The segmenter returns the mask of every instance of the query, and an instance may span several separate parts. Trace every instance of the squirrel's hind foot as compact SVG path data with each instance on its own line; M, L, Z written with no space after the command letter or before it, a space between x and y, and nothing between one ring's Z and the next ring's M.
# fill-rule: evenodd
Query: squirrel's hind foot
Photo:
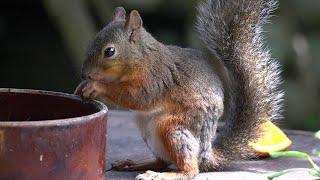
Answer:
M145 173L141 174L140 174L135 178L138 180L190 180L197 175L193 173L177 172L164 172L160 173L152 171L146 171Z

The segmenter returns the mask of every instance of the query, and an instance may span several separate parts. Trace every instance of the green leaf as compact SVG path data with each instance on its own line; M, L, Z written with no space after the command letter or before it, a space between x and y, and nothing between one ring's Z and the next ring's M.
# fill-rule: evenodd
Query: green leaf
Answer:
M271 180L275 178L283 175L287 173L301 171L307 171L310 175L318 177L320 177L320 171L315 170L317 169L309 168L291 168L293 169L288 169L277 172L274 173L268 176L268 179Z
M315 133L315 138L319 139L320 141L320 130Z
M308 172L309 174L313 176L320 177L320 171L319 171L315 169L310 169Z
M269 179L267 180L271 180L275 178L283 175L289 172L286 172L285 170L283 171L276 172L272 174L267 177Z
M320 171L320 168L316 165L318 164L315 164L311 157L311 156L306 153L298 151L284 151L282 152L269 152L269 155L273 158L277 158L281 156L292 157L304 158L308 160L313 167L315 169L319 171Z
M314 168L295 168L283 170L270 175L269 177L268 175L268 179L271 180L275 178L283 175L290 172L297 171L306 171L311 175L316 177L320 177L320 170L319 166L316 165L318 164L315 164L310 155L306 153L298 151L285 151L281 152L269 152L270 157L275 158L282 157L280 156L292 157L303 158L308 160L313 167ZM313 149L313 153L318 155L320 158L320 150ZM319 131L315 133L315 138L320 139L320 129Z
M283 156L290 157L294 157L307 158L309 155L306 153L298 151L284 151L280 152L269 152L270 156L273 158L277 158Z
M320 158L320 150L314 149L313 149L312 153L318 155Z

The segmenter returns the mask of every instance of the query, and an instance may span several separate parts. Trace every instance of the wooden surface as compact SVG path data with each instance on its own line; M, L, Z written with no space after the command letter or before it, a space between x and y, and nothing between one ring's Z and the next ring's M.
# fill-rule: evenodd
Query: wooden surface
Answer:
M152 158L153 156L142 140L134 122L134 114L126 111L109 111L108 130L107 157L107 169L110 169L111 163L117 160L122 160L126 159L137 160ZM222 172L218 172L202 173L194 179L243 179L245 180L250 179L254 180L261 179L266 179L267 175L275 171L282 170L287 168L310 167L309 163L305 160L301 159L280 157L282 158L274 159L269 158L257 160L234 162ZM285 132L293 142L293 144L289 150L297 150L311 153L314 148L320 149L320 142L313 137L313 133L311 132L296 131L291 130ZM134 179L140 172L126 172L106 171L106 180L113 179L119 180ZM295 172L282 176L277 179L288 179L293 180L297 179L306 180L315 178L304 172ZM320 165L320 158L314 155L313 154L313 159Z

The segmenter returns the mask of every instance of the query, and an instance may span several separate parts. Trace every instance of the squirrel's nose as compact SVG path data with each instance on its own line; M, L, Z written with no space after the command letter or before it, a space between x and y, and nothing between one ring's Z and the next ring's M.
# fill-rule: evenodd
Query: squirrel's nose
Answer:
M88 74L82 73L81 78L85 80L93 80L93 76L90 74Z

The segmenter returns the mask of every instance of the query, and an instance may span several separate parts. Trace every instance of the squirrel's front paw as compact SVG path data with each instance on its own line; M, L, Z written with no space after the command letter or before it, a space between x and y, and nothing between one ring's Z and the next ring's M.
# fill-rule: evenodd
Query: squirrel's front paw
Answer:
M112 170L121 171L129 171L131 166L136 164L131 160L127 159L128 160L123 160L117 161L111 164L112 168Z
M85 86L82 90L82 96L85 98L94 99L99 96L104 94L104 88L106 88L102 86L99 82L95 81L91 81L87 82Z
M78 85L73 94L80 96L82 96L83 92L83 88L86 87L86 86L89 81L87 80L82 81L79 85Z

